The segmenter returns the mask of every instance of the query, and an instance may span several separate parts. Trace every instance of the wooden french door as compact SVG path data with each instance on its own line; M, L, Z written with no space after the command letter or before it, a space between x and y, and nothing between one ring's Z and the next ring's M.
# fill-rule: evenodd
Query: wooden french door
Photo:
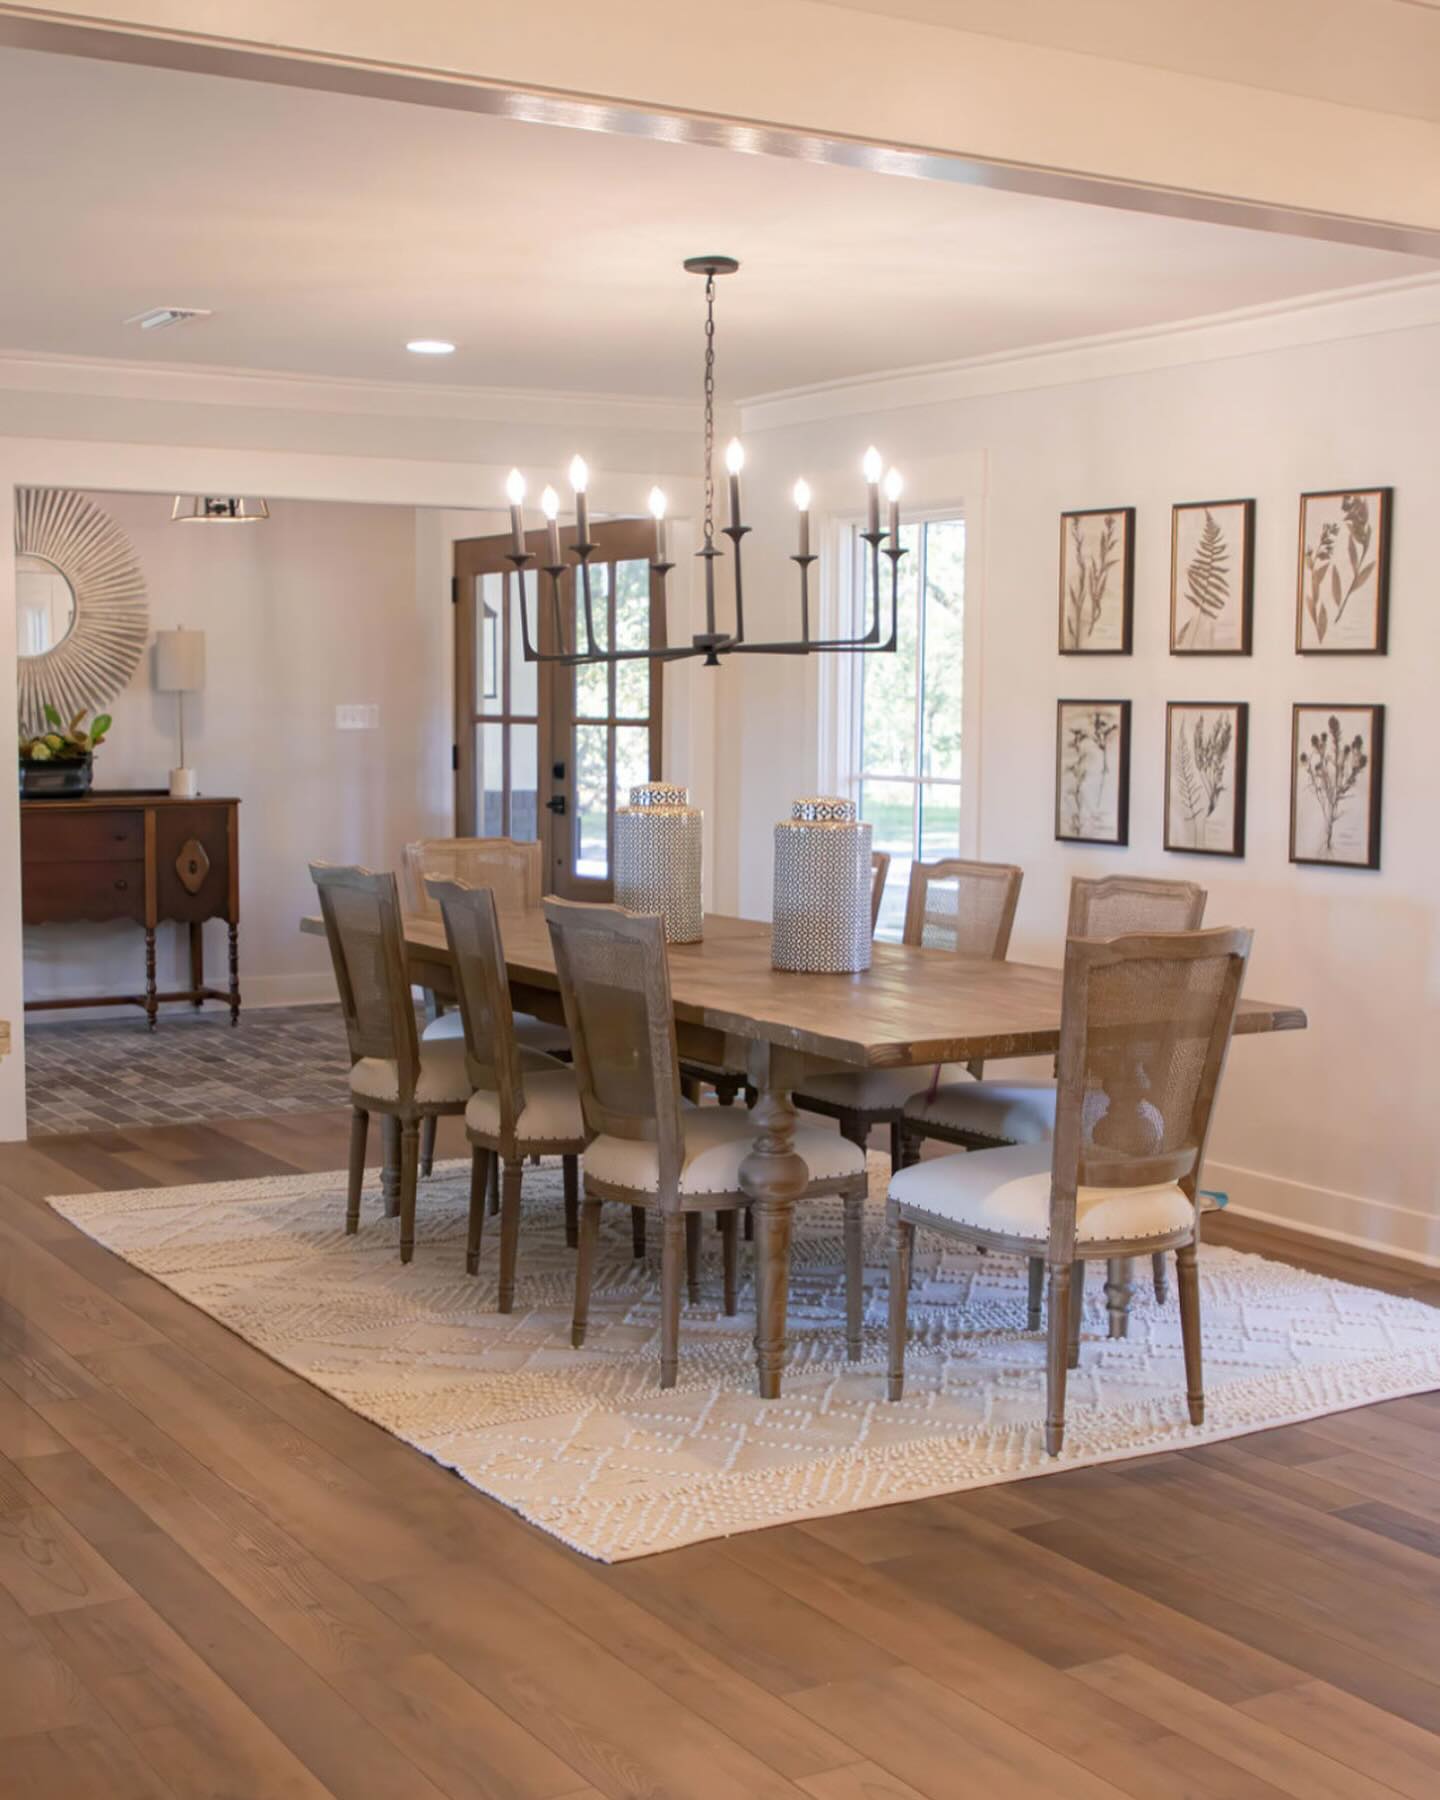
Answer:
M661 776L662 664L643 658L620 664L567 667L524 660L515 572L505 558L511 541L506 534L454 543L456 834L540 839L546 850L546 891L570 898L610 898L614 807L627 799L630 785ZM621 520L592 526L591 601L596 640L623 649L660 649L665 643L663 607L652 603L649 558L653 530L648 522ZM557 646L547 577L537 583L532 562L526 581L531 637L547 653ZM583 600L572 572L562 581L562 608L576 618L584 644ZM545 559L544 533L536 532L526 542L538 561Z

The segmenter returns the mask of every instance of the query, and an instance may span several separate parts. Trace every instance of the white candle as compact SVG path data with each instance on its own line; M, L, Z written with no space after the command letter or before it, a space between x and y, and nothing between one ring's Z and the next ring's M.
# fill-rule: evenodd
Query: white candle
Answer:
M810 554L809 514L811 502L811 491L807 482L802 478L796 481L793 491L794 503L797 509L799 518L799 547L798 554L802 557L806 557Z
M738 529L741 524L740 485L739 477L744 465L745 456L743 447L738 439L732 439L727 446L725 456L726 466L729 473L729 508L731 529Z
M883 461L877 448L872 445L865 453L862 464L863 475L868 487L868 529L870 533L879 535L879 486L883 469Z
M588 482L588 468L582 457L576 455L569 465L569 478L575 498L577 544L589 543L588 511L586 493Z
M891 468L886 476L885 491L889 504L888 528L893 548L898 550L900 546L899 507L899 498L903 488L903 480L897 469Z
M511 469L506 484L506 490L510 505L512 549L517 556L525 553L523 513L523 504L526 493L526 481L518 469Z
M547 485L541 494L541 508L546 520L548 567L557 568L562 565L558 523L559 498L554 487Z
M654 553L653 560L656 565L664 564L667 560L666 549L666 526L665 522L667 503L663 490L656 486L650 490L648 498L649 508L654 520Z

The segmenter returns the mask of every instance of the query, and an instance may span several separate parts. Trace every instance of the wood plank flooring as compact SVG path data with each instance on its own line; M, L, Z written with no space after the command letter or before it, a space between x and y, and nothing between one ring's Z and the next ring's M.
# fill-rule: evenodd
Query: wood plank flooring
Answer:
M86 1239L41 1203L46 1192L228 1179L344 1165L346 1120L340 1113L109 1133L0 1148L0 1795L6 1800L589 1800L625 1796L687 1800L1019 1800L1061 1794L1081 1800L1363 1800L1440 1794L1440 1394L1404 1400L1212 1447L757 1533L608 1569L568 1552L303 1382ZM1209 1235L1440 1304L1440 1280L1224 1218ZM449 1120L441 1153L461 1148Z

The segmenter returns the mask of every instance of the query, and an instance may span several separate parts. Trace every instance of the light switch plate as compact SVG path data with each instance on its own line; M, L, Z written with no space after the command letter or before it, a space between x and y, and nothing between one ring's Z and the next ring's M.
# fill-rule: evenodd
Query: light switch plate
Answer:
M337 704L335 711L335 725L337 730L377 730L379 723L379 706L372 704Z

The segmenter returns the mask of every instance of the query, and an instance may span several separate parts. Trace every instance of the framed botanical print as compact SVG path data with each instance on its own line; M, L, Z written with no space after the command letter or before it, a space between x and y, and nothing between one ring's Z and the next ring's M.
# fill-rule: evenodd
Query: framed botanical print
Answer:
M1127 700L1061 700L1057 704L1055 803L1055 838L1063 842L1128 845L1131 703Z
M1172 511L1170 646L1171 654L1218 655L1249 655L1251 651L1255 501L1249 499L1177 504Z
M1245 845L1248 707L1246 703L1200 703L1169 702L1167 716L1164 847L1168 851L1242 858Z
M1061 514L1059 650L1061 654L1130 654L1132 647L1134 564L1134 507L1068 512Z
M1291 769L1290 858L1291 862L1379 869L1384 709L1383 705L1321 705L1302 703L1294 706Z
M1390 541L1393 489L1378 488L1312 493L1301 495L1298 558L1296 649L1299 654L1384 654L1387 648Z

